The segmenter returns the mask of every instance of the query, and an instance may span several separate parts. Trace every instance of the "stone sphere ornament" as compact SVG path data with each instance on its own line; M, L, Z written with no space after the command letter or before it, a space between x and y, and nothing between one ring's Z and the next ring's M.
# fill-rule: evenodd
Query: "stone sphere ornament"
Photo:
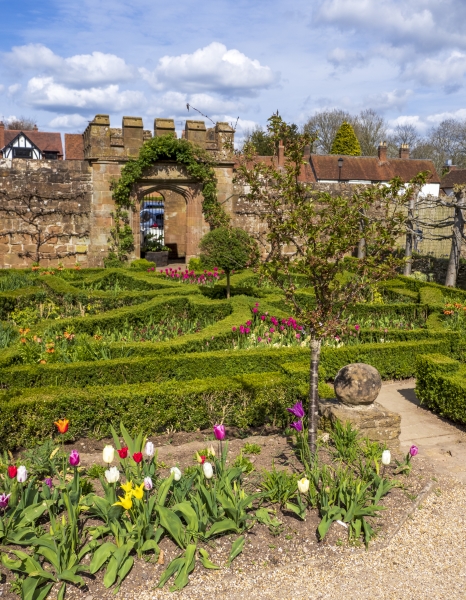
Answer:
M339 401L347 405L368 405L373 403L381 390L382 380L378 370L368 364L360 363L355 363L344 366L337 374L334 383L335 394Z

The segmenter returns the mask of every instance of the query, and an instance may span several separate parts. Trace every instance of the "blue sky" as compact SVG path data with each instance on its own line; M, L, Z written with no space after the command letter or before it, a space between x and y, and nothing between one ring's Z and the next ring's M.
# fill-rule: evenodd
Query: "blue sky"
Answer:
M339 107L354 113L373 107L393 125L406 122L415 124L422 133L448 116L466 119L464 92L466 68L465 0L268 0L197 0L162 1L158 0L18 0L0 0L0 117L34 116L42 130L81 132L96 113L109 113L113 127L121 126L122 115L142 116L146 129L152 129L154 117L174 117L180 130L185 119L197 117L185 109L188 102L215 120L234 122L240 117L238 133L257 124L264 126L269 115L278 109L287 120L301 124L317 110Z

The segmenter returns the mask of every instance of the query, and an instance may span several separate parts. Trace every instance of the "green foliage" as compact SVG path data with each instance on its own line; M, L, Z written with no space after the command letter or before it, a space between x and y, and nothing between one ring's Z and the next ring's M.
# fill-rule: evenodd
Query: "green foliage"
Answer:
M254 146L256 153L260 156L270 156L274 155L275 151L275 143L271 136L262 128L257 126L247 138L246 142Z
M132 261L130 265L130 268L138 271L147 271L148 268L151 268L156 266L154 262L149 261L145 259L139 259Z
M207 267L212 268L216 266L229 273L234 270L241 270L253 266L257 263L259 255L257 242L241 228L225 227L221 227L213 230L206 234L202 239L200 243L201 257L201 264Z
M199 258L191 258L189 261L188 266L189 270L200 271L202 270L202 266L201 259Z
M261 452L261 446L257 444L248 442L243 446L242 451L244 454L255 455L259 455Z
M361 154L361 147L351 124L345 121L340 126L335 136L330 153L339 155L360 156Z
M422 404L442 416L462 424L466 424L466 386L465 382L466 368L465 364L438 353L417 356L416 381L416 394Z

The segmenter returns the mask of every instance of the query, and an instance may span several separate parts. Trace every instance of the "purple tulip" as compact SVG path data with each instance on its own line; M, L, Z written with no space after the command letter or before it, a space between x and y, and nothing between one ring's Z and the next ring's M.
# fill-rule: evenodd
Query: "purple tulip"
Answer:
M302 419L305 415L305 413L303 407L302 402L298 401L295 405L290 408L285 409L300 419Z
M419 451L417 446L414 445L410 447L409 453L411 457L413 457L417 455Z
M69 462L71 466L78 466L80 461L80 457L78 451L76 450L72 450L69 457Z
M12 494L4 494L4 493L0 495L0 508L4 510L8 507L9 499L11 495Z
M214 425L214 434L217 440L222 441L225 437L226 434L225 430L225 426L222 424L218 425Z
M302 432L303 428L303 425L301 421L297 421L290 424L290 427L294 428L296 431L301 432Z
M356 331L359 331L360 327L360 325L356 324L354 327Z
M48 477L44 479L44 484L47 485L50 489L51 490L53 486L52 478Z

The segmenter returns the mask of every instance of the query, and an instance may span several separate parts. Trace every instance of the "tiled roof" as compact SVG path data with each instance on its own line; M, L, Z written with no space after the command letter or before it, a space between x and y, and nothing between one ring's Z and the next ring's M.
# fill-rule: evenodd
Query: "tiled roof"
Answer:
M82 134L65 134L65 160L84 160L84 143Z
M445 189L446 188L453 188L454 185L459 184L466 184L466 169L454 169L444 176L441 181L441 188Z
M46 132L31 130L27 130L23 132L26 137L42 151L46 151L57 152L59 156L63 156L63 147L60 133L50 132ZM19 130L4 129L4 145L6 146L18 136L22 132Z
M428 171L432 174L429 183L439 183L440 179L431 160L409 159L402 159L396 158L381 162L378 157L361 157L330 155L321 155L311 154L310 163L317 180L339 180L338 158L343 158L343 165L341 171L341 181L353 180L377 182L390 180L397 176L406 183L421 171Z

